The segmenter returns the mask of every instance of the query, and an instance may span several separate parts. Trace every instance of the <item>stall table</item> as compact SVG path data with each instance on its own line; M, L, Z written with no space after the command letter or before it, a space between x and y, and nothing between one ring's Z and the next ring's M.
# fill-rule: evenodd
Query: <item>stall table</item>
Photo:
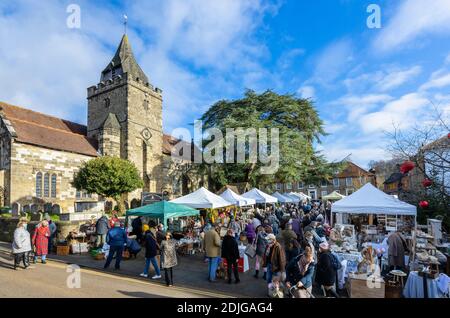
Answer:
M405 298L440 298L444 296L438 287L439 278L434 279L421 277L417 271L410 272L404 289L403 294Z

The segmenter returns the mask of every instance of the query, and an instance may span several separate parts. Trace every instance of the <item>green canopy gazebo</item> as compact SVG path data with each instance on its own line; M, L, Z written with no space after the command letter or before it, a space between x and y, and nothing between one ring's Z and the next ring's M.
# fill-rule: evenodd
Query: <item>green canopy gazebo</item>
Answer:
M166 201L160 201L155 203L143 206L133 209L127 210L126 214L127 224L128 222L128 217L133 216L143 216L151 218L156 219L162 220L165 227L167 228L167 219L172 218L184 217L191 216L195 216L199 215L199 211L185 205L170 202Z
M322 200L336 201L347 197L341 194L336 191L334 191L328 195L322 196Z

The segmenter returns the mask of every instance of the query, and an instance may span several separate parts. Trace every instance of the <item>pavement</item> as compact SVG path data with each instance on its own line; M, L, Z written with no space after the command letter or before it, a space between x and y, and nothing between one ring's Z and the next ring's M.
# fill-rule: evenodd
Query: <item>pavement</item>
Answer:
M10 243L0 242L0 279L2 286L0 293L0 297L40 297L175 297L237 297L242 298L267 297L267 286L263 279L255 279L251 270L245 273L240 273L241 284L229 284L223 279L213 283L207 282L207 274L208 264L204 262L202 255L178 256L178 264L174 269L174 287L166 287L163 279L155 281L148 278L143 278L138 275L143 271L144 263L143 252L135 259L122 261L120 271L114 270L114 260L109 270L103 270L104 261L98 261L88 254L61 256L52 254L48 256L48 262L44 265L39 263L35 265L35 269L12 271L12 259L10 255ZM68 264L75 264L81 267L82 277L82 286L81 290L67 288L66 281L69 274L66 270ZM35 291L34 287L42 289L42 282L46 283L46 296L42 296L42 291ZM154 273L151 266L150 277ZM39 274L39 280L33 279ZM251 266L254 260L250 260Z

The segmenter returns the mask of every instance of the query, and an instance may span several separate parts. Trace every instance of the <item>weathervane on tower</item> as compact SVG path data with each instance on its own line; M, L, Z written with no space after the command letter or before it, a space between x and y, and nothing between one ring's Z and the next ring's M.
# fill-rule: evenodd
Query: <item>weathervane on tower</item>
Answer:
M123 15L124 20L123 25L124 23L124 34L128 33L127 32L127 22L128 18L126 14Z

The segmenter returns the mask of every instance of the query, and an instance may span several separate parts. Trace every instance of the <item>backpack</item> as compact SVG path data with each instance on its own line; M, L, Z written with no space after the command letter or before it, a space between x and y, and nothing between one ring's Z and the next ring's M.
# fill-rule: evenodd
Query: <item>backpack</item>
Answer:
M334 253L330 253L329 256L330 254L331 263L333 267L336 271L341 269L342 267L342 265L338 258Z

